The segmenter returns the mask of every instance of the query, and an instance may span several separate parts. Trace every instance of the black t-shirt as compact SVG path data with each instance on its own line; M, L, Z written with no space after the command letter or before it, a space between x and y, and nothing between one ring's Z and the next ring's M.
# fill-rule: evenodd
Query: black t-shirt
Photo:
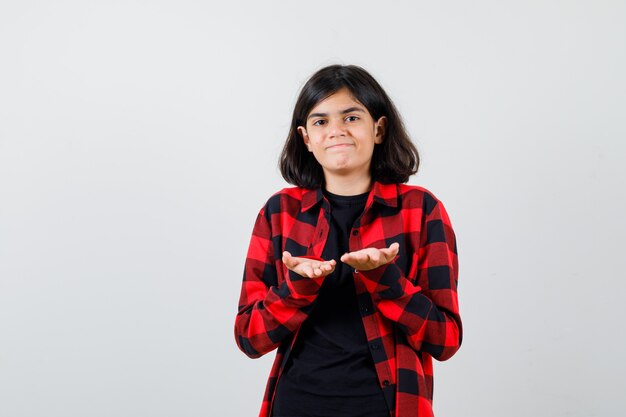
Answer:
M389 417L389 411L377 378L358 307L351 267L339 261L340 256L347 252L350 232L356 220L363 212L368 194L353 196L340 196L324 192L331 205L331 215L329 235L322 256L326 260L334 259L338 262L335 271L326 277L310 315L302 325L296 342L277 386L273 409L273 417L335 417L339 416L362 417Z

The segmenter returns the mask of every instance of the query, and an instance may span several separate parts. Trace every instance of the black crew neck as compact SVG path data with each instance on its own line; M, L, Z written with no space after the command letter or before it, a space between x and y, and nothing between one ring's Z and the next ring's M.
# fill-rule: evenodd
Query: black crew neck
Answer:
M361 205L366 202L370 192L368 191L364 193L356 195L351 195L347 196L334 194L326 190L323 190L323 193L327 199L331 202L332 205L351 205L349 206L357 205Z

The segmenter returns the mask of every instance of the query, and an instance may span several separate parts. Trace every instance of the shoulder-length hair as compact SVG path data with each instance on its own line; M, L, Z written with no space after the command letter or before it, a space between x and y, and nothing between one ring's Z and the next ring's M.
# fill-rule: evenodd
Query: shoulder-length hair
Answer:
M420 160L418 152L408 135L401 118L394 104L380 85L367 71L360 67L352 65L331 65L318 70L304 85L296 101L288 136L280 156L279 165L282 176L288 183L310 189L320 187L325 183L322 167L308 150L301 136L297 130L298 126L306 126L307 117L313 108L320 102L343 88L347 88L357 101L364 105L375 121L384 115L387 119L385 133L381 144L375 144L370 169L372 180L384 183L406 183L409 177L417 172Z

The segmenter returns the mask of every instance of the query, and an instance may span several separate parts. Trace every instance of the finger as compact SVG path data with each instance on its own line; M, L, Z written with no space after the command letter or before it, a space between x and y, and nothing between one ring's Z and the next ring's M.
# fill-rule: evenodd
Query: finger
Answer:
M290 269L296 266L297 264L292 256L289 251L284 251L283 254L282 260L285 265Z
M379 255L381 255L380 251L377 251L369 256L370 260L374 263L377 264L380 262L381 256Z
M327 273L328 274L332 273L335 270L336 262L330 263L330 262L326 265L328 266Z
M343 255L340 259L342 262L350 264L357 262L357 260L354 252L350 252Z
M395 242L391 244L388 249L390 250L394 257L398 254L400 245L399 244L398 242Z
M311 264L303 264L302 267L302 275L307 277L312 278L314 277L314 272L313 268Z
M394 243L388 248L384 248L380 250L388 259L391 259L398 255L399 249L399 245L398 243Z
M346 260L342 262L347 265L348 265L352 268L358 269L357 268L358 264L352 260Z

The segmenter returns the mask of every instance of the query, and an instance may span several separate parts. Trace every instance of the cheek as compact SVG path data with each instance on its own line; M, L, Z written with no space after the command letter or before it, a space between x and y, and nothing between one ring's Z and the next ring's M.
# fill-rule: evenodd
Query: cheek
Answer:
M314 136L309 136L309 142L312 148L320 148L322 145L323 139L321 136L317 135L312 135Z

